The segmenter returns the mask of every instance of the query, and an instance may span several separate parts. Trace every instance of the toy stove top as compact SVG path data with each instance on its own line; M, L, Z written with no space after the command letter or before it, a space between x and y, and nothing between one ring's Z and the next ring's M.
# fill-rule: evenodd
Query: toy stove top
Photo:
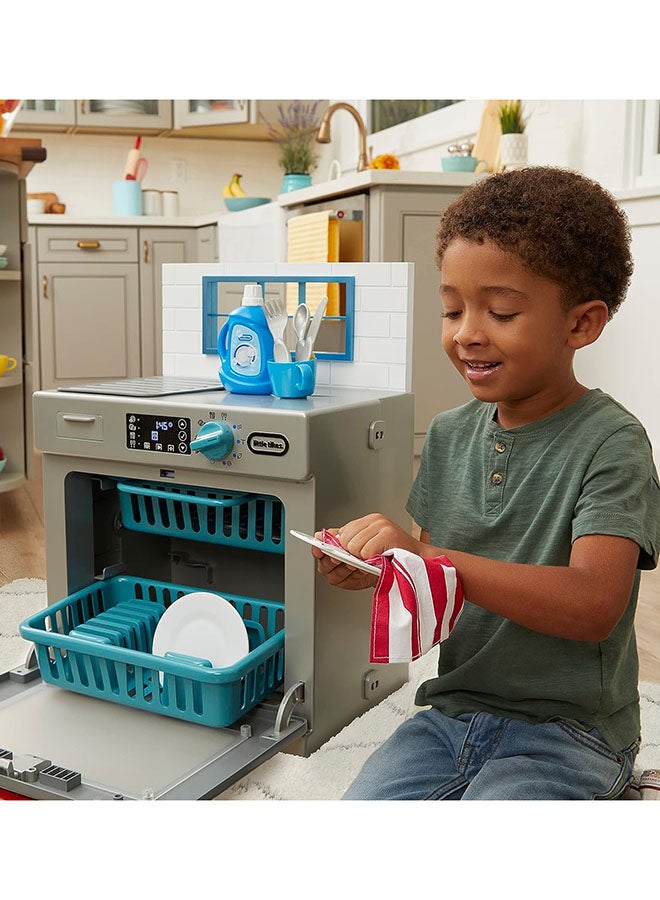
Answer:
M168 376L151 376L142 378L128 378L111 381L59 387L58 391L77 393L83 393L132 397L157 397L177 394L224 390L223 386L219 379L208 379Z

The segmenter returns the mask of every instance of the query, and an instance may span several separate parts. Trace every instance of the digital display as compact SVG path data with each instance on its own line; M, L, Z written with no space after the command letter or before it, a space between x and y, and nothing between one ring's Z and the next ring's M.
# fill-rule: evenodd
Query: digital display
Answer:
M191 419L176 416L168 417L131 413L126 413L126 446L130 449L179 454L190 454Z

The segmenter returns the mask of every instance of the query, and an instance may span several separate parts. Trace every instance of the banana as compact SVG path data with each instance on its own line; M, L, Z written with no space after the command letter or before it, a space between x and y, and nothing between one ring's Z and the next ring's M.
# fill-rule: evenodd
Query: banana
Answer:
M246 197L247 195L240 185L240 180L242 175L238 173L234 173L228 183L223 186L223 197Z

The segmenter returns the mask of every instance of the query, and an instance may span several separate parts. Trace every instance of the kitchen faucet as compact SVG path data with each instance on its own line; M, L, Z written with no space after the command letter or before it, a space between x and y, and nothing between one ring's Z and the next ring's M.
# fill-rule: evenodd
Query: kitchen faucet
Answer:
M322 143L330 143L331 138L330 133L330 120L332 116L337 109L344 109L351 113L358 126L360 137L360 153L357 168L358 172L369 168L367 156L366 143L367 134L365 124L357 109L353 106L344 102L338 102L329 106L326 111L321 122L316 138L317 142Z

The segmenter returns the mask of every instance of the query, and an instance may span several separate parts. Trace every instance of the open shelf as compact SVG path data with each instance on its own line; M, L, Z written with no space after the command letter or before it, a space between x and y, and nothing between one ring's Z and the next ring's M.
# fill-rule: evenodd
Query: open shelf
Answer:
M22 375L19 371L18 374L5 373L4 375L0 376L0 389L5 388L16 386L22 384Z
M25 476L21 473L12 472L6 470L0 474L0 493L8 492L17 489L25 480Z

